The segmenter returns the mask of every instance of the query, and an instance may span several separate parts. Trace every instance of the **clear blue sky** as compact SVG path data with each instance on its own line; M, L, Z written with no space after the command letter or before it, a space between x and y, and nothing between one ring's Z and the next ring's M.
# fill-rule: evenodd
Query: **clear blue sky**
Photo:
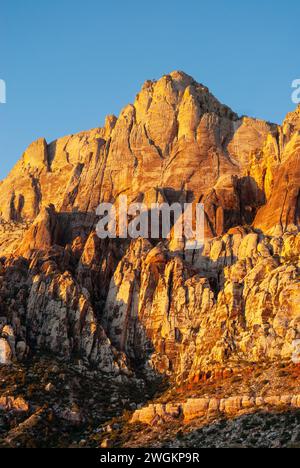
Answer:
M300 17L300 0L213 0L150 0L107 1L93 0L1 0L0 15L0 78L7 82L7 105L0 105L0 178L4 177L31 141L43 136L50 142L57 137L102 125L106 114L119 112L123 106L132 101L145 79L152 79L177 69L183 70L208 86L217 97L237 112L277 122L281 122L287 112L296 107L291 101L291 82L300 76L299 25Z

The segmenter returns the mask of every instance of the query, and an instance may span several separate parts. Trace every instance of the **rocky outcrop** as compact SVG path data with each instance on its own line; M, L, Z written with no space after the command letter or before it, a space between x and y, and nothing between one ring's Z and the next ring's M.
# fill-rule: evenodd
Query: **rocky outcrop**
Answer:
M19 246L20 242L28 228L28 223L16 223L12 221L8 222L0 218L0 248L1 256L5 256L13 254Z
M215 418L223 415L231 417L236 416L244 412L248 412L272 408L288 409L289 408L300 408L300 395L283 395L281 396L275 396L254 398L249 396L243 396L231 397L227 399L210 398L190 399L183 403L157 404L146 407L136 411L131 420L131 424L136 424L140 423L152 426L164 423L169 422L175 419L182 419L186 425L196 419L206 417Z
M104 330L100 325L90 300L89 292L79 285L67 271L61 273L56 262L64 255L64 251L59 249L41 255L41 251L30 265L24 260L9 259L2 266L2 276L0 276L0 304L1 308L0 321L0 364L10 364L16 359L21 360L31 352L50 352L65 359L77 356L87 365L92 364L104 372L110 374L128 373L126 358L123 354L114 349Z
M183 258L184 254L173 254L162 245L153 248L148 241L139 240L132 244L113 276L106 303L103 325L115 346L133 359L146 361L158 371L191 379L197 379L202 372L211 368L216 363L233 363L240 359L252 362L268 359L272 360L291 359L294 351L294 342L300 338L299 293L299 234L276 238L240 231L208 242L202 252L197 252Z
M285 149L282 156L283 160L279 170L274 174L274 188L266 205L261 208L256 217L254 225L265 232L273 233L276 235L281 235L285 232L298 232L300 216L300 174L299 155L300 135L298 131L291 140Z
M8 397L0 397L0 411L22 412L26 412L25 413L29 411L29 406L27 402L23 399L21 398L17 398L6 396Z
M44 251L59 243L60 231L61 227L59 225L58 217L52 204L48 207L44 207L33 224L24 235L20 247L16 250L15 254L29 259L32 253L39 251Z

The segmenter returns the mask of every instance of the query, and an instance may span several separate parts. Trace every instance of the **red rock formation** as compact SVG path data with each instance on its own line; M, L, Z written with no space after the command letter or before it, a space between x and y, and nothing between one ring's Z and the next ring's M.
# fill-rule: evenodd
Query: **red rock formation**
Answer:
M31 351L48 350L68 358L79 354L86 364L91 363L108 372L128 372L128 366L142 363L144 368L191 380L210 370L216 362L232 366L240 359L248 361L291 359L295 351L294 345L300 338L299 261L300 174L299 153L300 109L289 115L281 127L247 117L241 118L211 95L208 89L182 72L174 72L156 82L146 82L133 104L126 107L118 117L108 116L104 127L62 138L48 145L43 138L32 144L7 178L0 185L0 211L2 216L0 234L1 263L0 275L0 353L2 362L21 359ZM121 194L127 195L130 201L144 202L149 208L155 201L204 203L206 241L202 251L185 251L180 242L171 241L129 240L101 241L95 233L96 209L102 200L117 203Z
M47 147L43 139L31 145L0 189L0 209L4 218L16 220L34 219L42 207L52 203L57 211L70 212L76 210L83 213L94 212L100 201L116 201L120 193L127 194L130 200L138 199L149 204L154 201L152 193L155 186L168 201L204 200L207 214L207 234L212 237L245 220L245 204L252 222L257 207L264 202L264 198L256 186L257 181L243 180L248 175L252 154L261 151L268 136L276 131L273 126L249 119L238 120L237 115L217 101L204 86L198 84L184 73L175 72L156 82L147 82L138 95L134 104L125 108L117 119L113 117L107 119L105 127L58 140Z

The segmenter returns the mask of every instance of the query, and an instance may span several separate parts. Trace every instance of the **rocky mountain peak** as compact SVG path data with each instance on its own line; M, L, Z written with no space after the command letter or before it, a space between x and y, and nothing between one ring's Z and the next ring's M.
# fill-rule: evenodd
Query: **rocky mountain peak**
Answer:
M128 424L147 424L151 428L158 424L189 424L199 418L227 417L263 408L299 408L299 379L300 305L299 271L300 235L300 107L288 115L282 126L247 117L240 118L229 108L220 103L206 88L182 72L173 72L157 81L146 81L133 104L125 107L118 117L108 116L103 127L60 138L49 144L42 138L31 144L9 175L0 185L0 370L9 382L16 366L29 366L27 374L37 376L26 395L30 402L0 395L0 409L30 413L30 418L14 431L15 418L8 419L9 435L5 440L6 445L16 445L27 429L55 419L60 424L79 427L93 420L99 396L109 393L109 404L101 403L101 420L135 408L138 402L152 398L162 379L171 387L163 400L140 409L128 418ZM102 201L118 204L120 195L127 195L129 202L143 202L149 210L153 203L203 203L206 241L200 250L186 250L184 240L168 239L99 239L96 232L96 209ZM54 402L55 385L46 379L52 378L64 399ZM120 397L127 388L131 396L124 402ZM53 358L63 370L53 371ZM18 385L24 391L25 373ZM9 387L16 394L16 384Z
M288 162L297 149L299 117L299 109L288 115L282 127L248 117L239 118L232 110L218 101L205 87L183 72L175 71L156 81L146 81L133 104L124 108L118 117L108 115L104 127L61 138L48 145L44 139L40 139L28 147L20 161L0 187L0 213L4 219L22 222L35 219L43 206L53 205L57 211L94 213L100 201L117 201L120 193L128 195L130 200L140 199L150 204L157 198L155 193L160 192L163 199L175 201L187 197L204 202L206 207L206 236L213 237L236 225L247 223L271 231L281 226L283 230L294 224L298 215L297 194L291 196L293 209L289 208L289 219L283 222L280 206L276 200L276 211L266 208L276 197L273 192L276 175L282 173L282 164ZM297 175L289 175L289 188Z

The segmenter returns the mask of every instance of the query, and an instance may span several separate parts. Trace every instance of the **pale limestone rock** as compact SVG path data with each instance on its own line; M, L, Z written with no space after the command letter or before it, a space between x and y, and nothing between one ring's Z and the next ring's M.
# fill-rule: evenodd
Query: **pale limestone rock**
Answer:
M72 353L80 353L84 359L95 364L105 372L110 373L118 373L125 364L121 355L115 353L104 331L98 324L93 310L88 300L68 272L62 275L57 272L51 279L40 275L34 278L28 302L27 319L27 325L31 342L40 350L45 349L64 357L70 357Z

